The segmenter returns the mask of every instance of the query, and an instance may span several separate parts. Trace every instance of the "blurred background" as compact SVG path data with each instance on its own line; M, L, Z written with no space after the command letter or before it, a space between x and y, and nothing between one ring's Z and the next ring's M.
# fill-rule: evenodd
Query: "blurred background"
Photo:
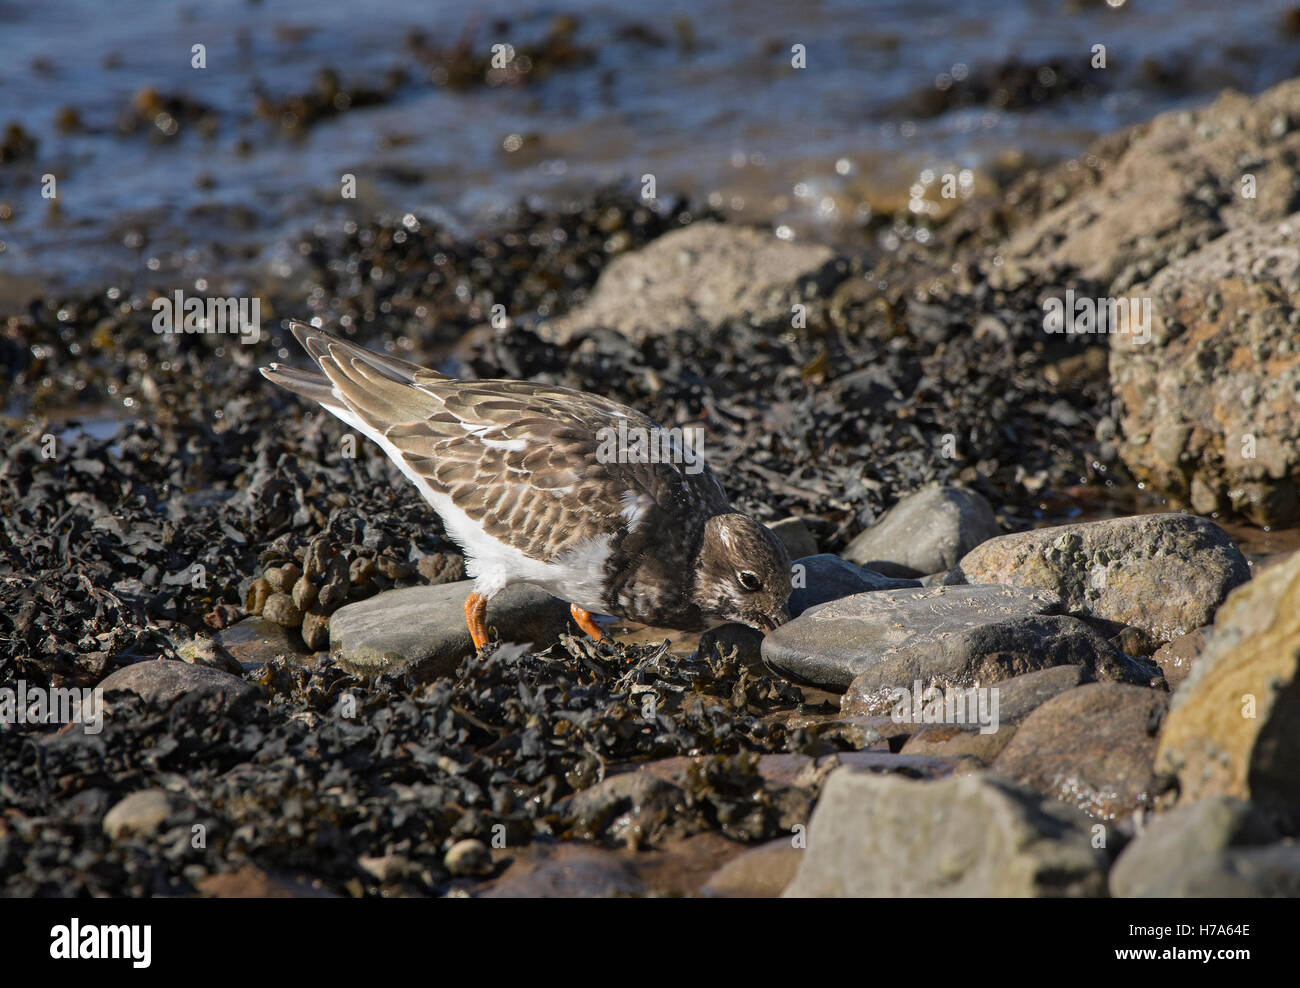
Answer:
M652 174L660 201L681 197L790 237L884 251L926 236L956 205L938 194L941 174L960 174L963 196L993 191L1027 168L1074 155L1098 135L1172 107L1205 103L1226 86L1253 93L1300 71L1300 7L1287 0L1226 4L1213 0L988 0L959 4L926 0L618 4L608 0L447 2L376 0L361 5L310 0L213 0L205 3L0 0L0 308L44 286L92 284L111 277L206 276L232 260L282 266L292 237L307 228L385 209L425 215L460 231L490 227L524 195L550 202L606 184L636 189ZM41 177L56 176L58 197L42 199ZM355 200L342 198L343 175L356 178ZM503 67L493 67L494 45L511 46Z

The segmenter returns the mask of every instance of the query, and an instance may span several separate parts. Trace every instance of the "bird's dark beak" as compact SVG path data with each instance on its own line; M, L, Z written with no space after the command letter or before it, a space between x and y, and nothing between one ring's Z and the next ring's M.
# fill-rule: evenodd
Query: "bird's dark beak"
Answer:
M788 612L784 607L779 610L770 614L761 616L761 620L764 632L770 632L789 621L790 617Z

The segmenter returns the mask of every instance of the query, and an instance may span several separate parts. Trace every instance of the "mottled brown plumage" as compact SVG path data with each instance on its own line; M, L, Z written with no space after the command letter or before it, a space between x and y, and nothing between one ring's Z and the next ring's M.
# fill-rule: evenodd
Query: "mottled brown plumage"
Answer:
M293 331L322 373L272 365L261 372L272 381L312 399L380 444L442 517L449 536L463 545L477 591L488 598L512 582L532 582L583 609L691 631L728 619L768 628L783 621L789 590L788 560L779 541L764 526L731 509L720 483L705 464L695 473L680 462L625 462L602 454L602 429L639 428L658 434L659 426L639 412L602 397L572 389L509 380L461 381L400 359L366 350L323 330L293 322Z

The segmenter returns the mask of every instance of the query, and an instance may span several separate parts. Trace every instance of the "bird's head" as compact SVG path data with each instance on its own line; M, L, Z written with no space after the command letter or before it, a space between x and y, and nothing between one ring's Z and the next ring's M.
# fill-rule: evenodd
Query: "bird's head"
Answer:
M742 513L728 513L711 516L706 523L698 559L693 601L702 612L711 618L741 623L765 631L770 631L790 619L786 606L791 590L791 563L783 544L768 528Z

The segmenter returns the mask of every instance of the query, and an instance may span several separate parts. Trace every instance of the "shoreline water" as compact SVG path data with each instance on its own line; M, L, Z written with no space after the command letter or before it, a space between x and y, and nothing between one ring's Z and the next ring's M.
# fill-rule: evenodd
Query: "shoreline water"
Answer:
M761 224L801 239L881 251L927 230L953 208L940 189L945 175L969 172L981 192L1004 184L1026 167L1075 155L1099 135L1173 107L1197 105L1228 85L1255 92L1295 71L1285 2L1198 13L1179 3L1071 5L1047 19L1026 2L957 13L948 4L883 4L869 29L843 30L853 19L850 5L668 6L646 19L595 1L559 17L543 6L489 5L471 17L452 5L386 3L359 25L341 9L294 2L267 8L232 0L200 10L145 3L119 11L75 0L37 10L13 10L0 49L0 89L8 100L0 125L18 124L36 150L0 166L0 227L5 273L63 287L131 277L216 278L233 264L277 264L282 245L319 223L331 226L381 210L430 216L462 235L491 227L523 196L553 205L594 186L617 184L637 190L651 174L664 195L686 196L737 221ZM489 48L507 41L529 70L492 68ZM77 18L81 39L72 58L53 28L60 17ZM40 178L49 173L60 183L57 199L42 200ZM792 68L794 44L812 53L812 68ZM1108 66L1092 67L1095 44L1108 44ZM357 199L343 199L339 182L354 175ZM204 68L192 67L194 44L204 44Z

